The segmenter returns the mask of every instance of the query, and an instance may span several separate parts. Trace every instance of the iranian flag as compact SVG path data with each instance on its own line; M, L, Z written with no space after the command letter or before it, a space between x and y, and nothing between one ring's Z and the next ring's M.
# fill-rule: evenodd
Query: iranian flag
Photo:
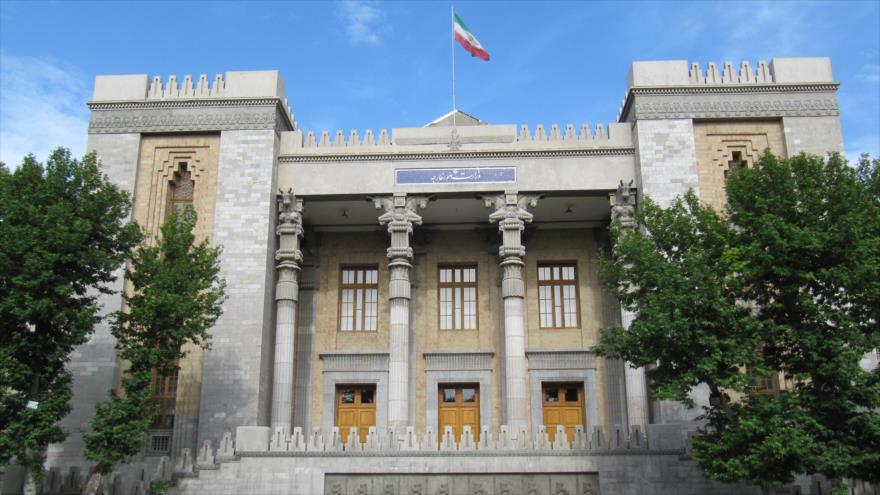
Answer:
M488 61L490 57L488 52L484 49L480 43L457 14L453 14L453 27L454 39L460 43L472 56L478 57L483 60Z

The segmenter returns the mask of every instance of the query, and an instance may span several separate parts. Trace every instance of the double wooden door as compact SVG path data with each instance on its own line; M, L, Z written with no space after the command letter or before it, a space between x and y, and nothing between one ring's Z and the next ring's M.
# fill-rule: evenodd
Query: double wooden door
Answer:
M376 385L338 385L336 391L336 424L339 428L343 443L347 442L351 427L357 427L361 443L366 441L369 427L376 425Z
M459 442L465 426L470 426L474 437L474 442L479 441L480 425L479 408L479 384L440 384L439 388L438 405L438 416L439 422L438 427L438 437L441 441L446 426L451 426L456 442Z
M554 441L556 434L557 425L563 425L570 442L573 438L575 427L584 425L584 396L583 383L550 383L542 385L543 411L543 417L550 441Z

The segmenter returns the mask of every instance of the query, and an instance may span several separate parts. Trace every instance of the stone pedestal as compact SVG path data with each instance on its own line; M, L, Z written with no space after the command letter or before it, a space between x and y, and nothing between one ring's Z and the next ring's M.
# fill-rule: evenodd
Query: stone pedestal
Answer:
M291 429L293 399L295 342L295 327L297 306L299 295L299 281L302 258L299 242L303 233L302 224L302 202L289 191L278 194L278 225L275 231L279 237L279 247L276 254L278 277L275 290L276 308L276 325L271 418L271 429L282 428L288 435Z
M485 206L496 210L488 216L491 223L497 222L502 236L502 244L499 249L500 265L502 272L502 294L504 310L504 366L505 370L504 405L504 422L512 429L528 428L529 421L527 389L526 383L527 367L525 353L525 326L523 306L525 293L523 273L525 249L521 242L521 234L526 222L531 222L534 216L526 210L528 206L535 207L540 196L519 194L515 191L508 191L501 195L484 197Z
M390 236L390 246L387 251L390 271L389 291L390 309L389 377L388 400L388 426L402 432L409 423L409 400L410 378L409 361L410 333L409 319L411 295L410 272L412 267L413 251L409 243L414 225L421 225L422 219L415 211L426 206L429 198L420 196L407 197L405 193L397 193L390 197L381 197L373 198L375 208L386 211L378 218L380 225L387 225Z

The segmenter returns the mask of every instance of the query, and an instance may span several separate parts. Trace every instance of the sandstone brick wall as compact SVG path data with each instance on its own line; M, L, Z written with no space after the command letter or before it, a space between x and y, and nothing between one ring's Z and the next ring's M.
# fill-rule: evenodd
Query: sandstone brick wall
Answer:
M161 225L167 215L169 184L180 169L180 163L185 161L195 183L193 206L198 216L195 232L197 242L206 239L211 241L215 208L219 146L220 142L219 135L177 135L173 136L143 136L141 145L134 201L134 218L145 231L150 242L156 242ZM194 447L200 399L202 376L203 352L200 347L188 345L185 349L188 355L180 362L175 409L175 430L180 430L176 436L179 441L175 448ZM116 386L121 387L121 372L125 363L119 363Z
M777 120L753 121L709 122L694 122L694 139L696 144L697 164L701 199L719 211L723 210L726 204L725 172L729 170L734 151L738 153L749 166L753 165L768 147L774 154L786 156L786 147L781 122Z
M493 429L502 422L501 395L503 365L502 310L497 252L500 236L494 227L469 231L428 231L420 233L414 245L416 253L412 277L413 282L412 303L416 309L411 317L415 398L412 406L416 429L421 432L425 429L427 394L436 394L437 390L427 390L424 352L429 351L493 351L491 396L481 396L481 401L491 401ZM324 411L323 363L318 357L323 352L346 351L387 351L389 343L388 330L388 276L386 250L389 242L387 233L383 229L372 232L322 233L318 241L319 263L315 270L315 333L311 355L311 390L309 396L309 423L313 426L322 425L326 415L335 415L335 410ZM594 261L598 248L593 229L574 230L535 230L528 233L525 240L527 293L525 307L527 326L527 349L586 349L597 344L599 329L606 324L609 303L599 284ZM576 260L580 308L580 327L565 329L539 329L537 283L537 263ZM338 301L340 268L347 265L376 265L379 269L378 331L372 332L342 332L338 330L339 310ZM438 268L439 264L476 264L478 288L478 330L440 330L438 318ZM606 423L604 387L600 387L597 398L600 424ZM603 383L603 360L599 360L599 383Z

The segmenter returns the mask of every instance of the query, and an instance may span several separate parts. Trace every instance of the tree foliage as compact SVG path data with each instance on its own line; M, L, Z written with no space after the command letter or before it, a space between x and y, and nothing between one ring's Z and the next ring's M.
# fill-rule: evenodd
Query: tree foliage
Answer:
M156 411L150 400L151 374L172 375L178 368L178 361L186 355L186 343L207 348L210 342L209 330L222 313L221 305L225 298L225 283L219 275L220 247L212 247L206 239L196 245L194 231L197 216L190 206L179 212L174 208L160 229L161 234L156 245L142 247L136 252L126 276L131 285L131 292L125 296L126 308L115 315L112 330L120 356L131 364L123 381L124 395L111 394L110 398L99 406L91 423L92 431L85 434L86 458L97 462L97 472L107 474L117 464L125 461L140 450L146 430L154 420Z
M727 180L728 206L725 217L702 205L692 191L665 209L645 199L636 213L642 229L629 232L614 224L611 229L614 256L600 263L600 276L626 307L639 313L627 332L620 327L604 329L599 350L604 355L623 358L636 365L653 367L649 376L654 397L689 403L688 390L701 382L712 390L704 425L694 443L694 458L710 478L726 481L742 480L768 487L791 481L796 473L821 473L835 480L846 477L880 482L880 374L860 368L859 360L880 345L880 177L877 160L862 159L857 167L850 167L838 154L825 159L803 154L783 161L767 152L753 168L735 171ZM782 374L787 385L777 396L752 395L754 376L742 372L748 368L758 375Z
M131 205L129 195L111 183L100 170L94 154L87 154L81 162L72 158L69 151L58 148L43 166L31 154L13 171L0 166L0 384L0 465L15 460L26 467L39 479L46 445L64 440L66 434L57 424L70 410L71 377L65 366L73 349L88 339L98 321L99 295L112 292L106 285L114 279L113 273L129 255L130 249L140 241L140 232L136 225L128 222Z

